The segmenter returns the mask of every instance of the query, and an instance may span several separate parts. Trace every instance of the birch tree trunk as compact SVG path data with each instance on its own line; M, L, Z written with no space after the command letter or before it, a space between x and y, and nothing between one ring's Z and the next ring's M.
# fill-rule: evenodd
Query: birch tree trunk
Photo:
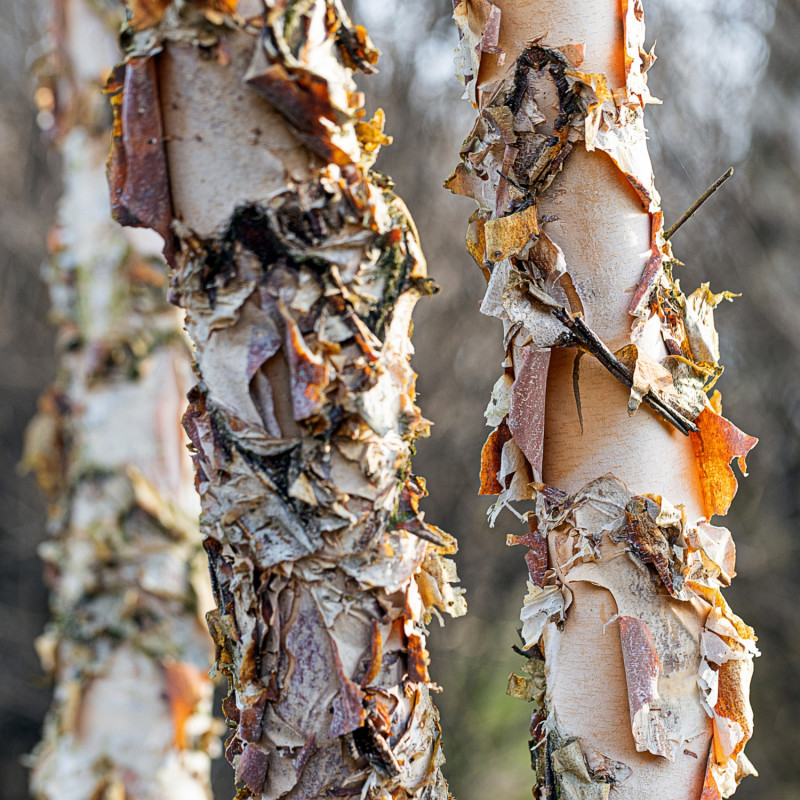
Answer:
M411 310L420 296L433 292L412 221L388 178L370 169L384 137L382 112L366 121L352 77L354 69L372 72L377 54L363 28L352 25L338 0L267 2L135 2L122 39L128 55L114 82L117 128L110 173L112 203L121 221L153 227L165 236L173 272L170 298L185 309L199 376L184 423L192 441L204 532L218 608L208 619L217 647L217 668L229 678L230 692L223 706L232 730L225 752L236 771L240 798L361 796L372 798L446 798L438 720L431 702L425 636L430 615L464 613L453 562L444 557L456 550L453 538L425 522L417 508L425 483L409 471L414 440L429 427L414 403L414 374L409 365Z
M526 675L510 677L509 692L534 702L531 749L538 797L711 799L732 794L741 777L755 772L742 751L753 729L748 695L755 645L753 631L731 612L719 590L734 576L734 547L729 531L708 521L726 512L736 488L732 459L744 470L746 453L757 443L721 416L719 393L706 397L721 371L712 311L729 293L712 294L705 283L687 298L672 273L679 267L666 240L646 144L642 110L650 99L644 74L655 56L645 51L643 13L640 0L460 0L453 12L461 34L460 72L479 115L447 187L477 200L466 243L489 283L480 310L503 321L506 358L486 414L493 431L483 449L481 492L500 496L490 511L492 524L507 506L529 527L525 534L509 536L509 544L525 544L530 581L522 613ZM528 500L522 515L511 503Z
M101 87L117 57L116 35L122 16L113 6L79 0L60 0L52 6L51 49L36 96L42 121L62 154L64 190L50 244L51 257L46 272L59 333L59 373L56 383L41 399L39 412L27 431L25 460L52 501L49 513L51 538L40 547L51 589L52 620L36 645L45 669L54 679L55 695L41 741L31 758L33 796L41 800L120 800L203 800L210 797L211 685L207 675L212 651L200 615L211 604L196 534L197 503L191 483L191 467L179 429L182 400L191 382L188 352L179 314L165 301L166 274L158 237L148 231L125 231L110 220L105 171L112 117Z

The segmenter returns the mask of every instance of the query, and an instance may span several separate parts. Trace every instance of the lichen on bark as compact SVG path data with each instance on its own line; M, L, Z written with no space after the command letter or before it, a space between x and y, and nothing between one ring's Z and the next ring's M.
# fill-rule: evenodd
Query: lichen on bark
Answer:
M192 447L217 611L209 614L209 627L217 646L217 669L228 677L230 690L223 707L231 730L225 752L236 771L239 798L362 796L372 798L447 798L438 717L431 700L425 625L442 611L458 617L465 609L453 562L454 539L424 520L418 506L425 484L409 469L414 440L430 426L417 409L410 357L411 312L419 297L434 292L411 218L388 179L370 168L385 137L381 112L366 121L352 77L354 68L371 71L378 55L363 29L352 24L337 0L305 3L131 3L132 16L123 38L129 55L115 82L118 133L111 161L111 189L120 217L159 228L166 219L159 198L169 197L167 250L173 269L170 298L186 310L198 377L184 421ZM145 173L160 189L152 201L131 209L132 185ZM163 129L165 145L156 154L139 147L140 131ZM125 111L141 107L145 121Z

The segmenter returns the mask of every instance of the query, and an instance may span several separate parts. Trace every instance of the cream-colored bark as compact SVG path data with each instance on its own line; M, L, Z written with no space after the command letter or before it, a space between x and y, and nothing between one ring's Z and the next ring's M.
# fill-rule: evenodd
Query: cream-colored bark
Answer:
M461 38L460 72L480 116L462 151L462 162L446 185L454 191L474 197L480 207L469 223L468 247L489 281L481 311L503 320L507 357L486 416L495 428L483 452L482 492L500 495L491 516L515 501L533 500L534 510L521 509L530 531L509 541L527 546L530 583L522 614L528 677L511 676L510 692L535 701L532 750L541 796L647 798L678 800L727 796L751 767L741 751L753 728L747 695L754 645L753 632L731 613L718 590L732 578L734 550L729 532L706 522L714 514L725 514L736 487L729 463L756 443L720 416L719 399L705 396L721 370L712 310L723 298L702 287L687 299L671 276L675 263L662 232L662 218L646 146L643 111L650 98L644 76L653 56L644 50L643 12L640 0L585 0L579 3L544 0L463 0L454 7Z
M165 231L173 272L170 298L186 310L199 379L184 422L193 446L204 533L218 607L208 620L218 647L217 666L229 679L231 691L223 706L232 730L225 752L236 771L240 797L446 798L440 739L425 651L426 625L432 614L464 612L453 565L445 556L456 549L451 537L423 521L417 505L425 484L409 472L413 441L428 429L414 402L414 374L409 364L411 311L419 297L432 291L413 223L387 178L369 170L384 138L381 114L365 121L352 77L355 68L370 71L377 55L364 30L351 23L338 0L303 2L130 2L132 17L125 36L129 53L115 99L120 124L111 163L111 190L118 217Z
M62 155L64 187L46 272L59 332L59 374L28 430L25 459L52 500L49 539L40 547L51 589L52 620L36 644L44 667L54 680L55 695L42 740L31 757L33 796L42 800L79 800L122 797L139 800L204 800L210 796L211 684L207 676L212 652L201 618L210 601L198 540L191 466L179 426L183 400L190 383L189 354L178 313L164 301L167 276L159 237L148 231L125 231L111 221L105 172L112 118L101 88L117 56L116 35L120 17L84 0L64 0L53 4L51 56L41 70L38 98L41 116Z

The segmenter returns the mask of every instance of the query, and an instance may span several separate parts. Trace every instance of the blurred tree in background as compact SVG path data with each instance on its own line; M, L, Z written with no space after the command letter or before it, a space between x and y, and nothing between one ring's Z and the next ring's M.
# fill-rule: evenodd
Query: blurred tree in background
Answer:
M52 148L62 155L62 191L55 224L48 234L49 255L41 272L49 287L51 322L58 325L56 379L38 401L38 413L26 430L24 464L33 471L48 502L47 539L38 547L50 593L50 621L35 643L43 668L55 686L41 741L30 756L32 795L42 800L124 795L144 798L171 795L206 800L210 793L208 744L219 747L211 712L213 687L207 673L213 650L204 619L211 595L197 524L199 510L190 459L180 425L185 396L193 381L190 348L183 334L183 317L167 300L168 271L161 255L163 240L155 233L122 229L112 218L105 170L113 117L102 87L118 58L117 38L125 10L110 0L50 0L45 55L36 66L38 122Z
M676 250L688 264L679 275L686 291L710 280L712 290L742 291L745 295L717 315L728 373L720 379L728 410L742 428L762 439L749 458L751 477L743 482L726 522L736 537L740 575L725 595L757 631L763 656L757 663L753 686L756 732L747 752L763 776L744 783L736 796L746 800L788 800L797 796L800 767L795 753L800 742L800 623L788 600L800 589L800 540L796 540L800 468L800 269L800 227L796 222L800 184L800 147L795 132L800 110L800 55L795 44L800 12L794 0L648 0L649 37L659 39L659 60L649 75L651 89L665 104L647 109L650 144L668 225L731 163L738 173L676 237ZM395 143L384 151L377 166L392 175L418 223L431 273L443 287L442 294L418 307L415 340L421 409L436 425L431 439L421 442L414 471L428 476L430 518L460 538L459 570L470 601L470 614L431 635L433 677L446 689L440 697L448 763L444 769L458 800L520 799L530 796L526 743L529 707L504 695L507 675L514 667L518 607L524 588L524 563L505 547L502 525L490 532L484 517L489 500L477 497L479 452L485 437L482 414L502 356L495 325L476 311L484 282L464 251L463 229L471 204L440 189L473 115L452 72L452 52L456 39L449 0L404 0L403 4L352 0L354 17L364 22L383 53L380 75L364 81L369 111L383 105ZM2 426L2 533L0 537L0 716L2 800L26 797L26 775L18 760L37 740L48 699L32 644L45 622L45 597L35 548L44 535L44 513L35 486L15 475L23 428L34 412L36 397L53 376L52 335L46 323L47 299L37 276L56 196L57 161L39 144L29 71L38 54L42 3L0 0L0 64L6 79L0 87L0 171L5 191L0 227L0 305L0 422ZM231 796L227 765L222 765L219 798Z

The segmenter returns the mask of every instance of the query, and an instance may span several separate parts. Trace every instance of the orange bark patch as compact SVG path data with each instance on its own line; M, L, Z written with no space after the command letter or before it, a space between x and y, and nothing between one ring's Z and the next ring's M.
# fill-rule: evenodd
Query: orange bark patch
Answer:
M735 659L730 659L720 666L718 671L719 687L718 701L714 709L716 714L714 721L714 749L717 760L721 762L728 758L735 758L741 753L752 734L751 714L748 697L749 675L743 672L750 667L749 662Z
M711 768L714 762L713 751L708 754L709 756L705 776L702 792L700 800L722 800L722 796L719 788L711 770Z
M429 661L429 655L423 644L422 638L418 635L414 634L410 634L407 641L408 655L408 677L411 682L430 684L430 679L427 668Z
M370 662L365 675L361 682L361 687L363 688L369 685L378 677L382 666L383 646L382 637L377 622L373 620L372 627L370 649Z
M713 514L725 515L739 486L730 463L736 458L742 474L746 476L746 456L759 440L745 434L730 422L710 409L706 407L695 420L699 432L690 434L700 475L703 496L704 512L709 520Z
M175 732L175 746L180 750L187 749L189 743L185 728L186 722L195 712L197 704L202 700L208 680L203 672L191 664L184 662L173 662L165 665L165 691L172 715Z
M511 433L505 420L489 435L482 449L481 456L480 488L479 495L499 495L505 488L498 482L497 475L501 466L501 457L504 444L511 439Z

